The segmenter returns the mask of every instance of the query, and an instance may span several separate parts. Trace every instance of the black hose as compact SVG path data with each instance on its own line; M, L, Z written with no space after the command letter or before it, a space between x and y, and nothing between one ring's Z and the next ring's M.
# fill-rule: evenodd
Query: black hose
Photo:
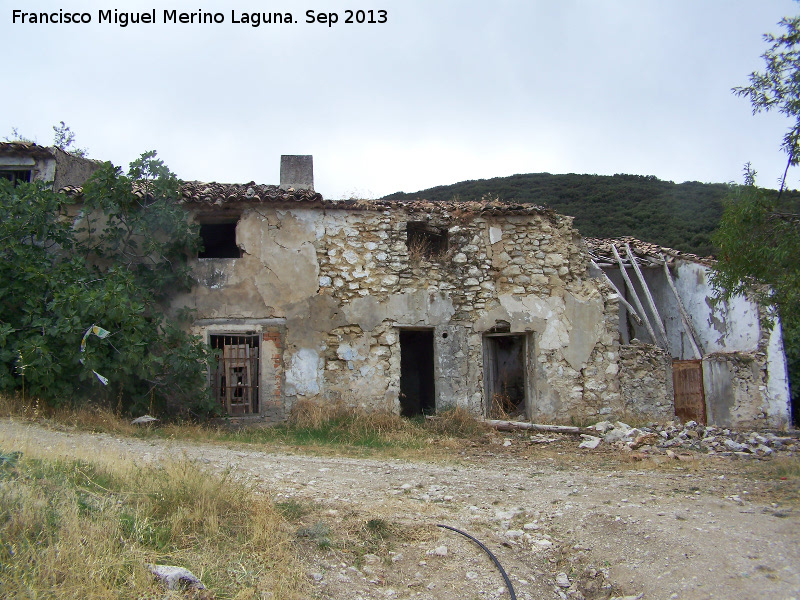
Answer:
M517 600L511 581L499 561L495 556L484 544L474 537L460 530L450 526L441 524L437 524L438 527L453 531L466 537L474 542L487 553L499 570L503 577L506 585L509 591L510 597L511 600Z

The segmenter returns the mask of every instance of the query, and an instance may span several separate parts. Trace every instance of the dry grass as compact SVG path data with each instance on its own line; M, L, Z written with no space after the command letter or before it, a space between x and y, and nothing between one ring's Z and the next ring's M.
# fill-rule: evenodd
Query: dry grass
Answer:
M14 417L41 422L52 422L64 427L73 427L85 430L133 435L138 429L123 418L109 407L87 403L77 406L52 407L35 399L24 400L18 395L11 396L5 395L0 395L0 417Z
M406 419L387 410L369 410L342 402L326 404L302 400L296 403L286 423L268 427L246 427L237 429L222 425L157 422L148 426L136 426L107 407L87 406L72 408L50 409L36 403L23 403L17 398L0 398L0 415L30 420L59 429L76 429L135 437L153 437L189 440L199 442L259 445L290 445L312 452L346 454L356 456L380 454L388 456L410 458L431 458L449 454L487 432L486 426L463 408L448 408L432 418Z
M22 449L22 455L5 454L8 460L0 460L0 580L4 598L161 598L165 595L146 567L148 563L180 565L192 570L218 598L306 598L305 582L282 517L269 499L224 477L204 473L185 461L141 466L101 455L90 460L60 457L52 451L32 446Z
M461 408L455 408L443 411L434 418L407 419L386 410L369 411L342 403L324 405L309 401L301 401L295 405L287 426L273 430L284 433L286 441L293 443L303 442L309 445L355 446L375 449L423 450L430 452L431 444L450 446L457 441L463 442L467 439L481 434L486 430L485 426L467 411Z

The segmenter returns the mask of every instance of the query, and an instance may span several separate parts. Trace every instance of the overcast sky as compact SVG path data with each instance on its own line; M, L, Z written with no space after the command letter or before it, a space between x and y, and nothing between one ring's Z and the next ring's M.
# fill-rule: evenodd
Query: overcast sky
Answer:
M778 147L788 122L779 115L753 115L748 101L731 95L730 87L747 84L750 71L763 69L764 32L777 32L781 17L796 14L800 6L789 0L621 0L613 1L499 0L494 2L422 0L205 1L157 0L108 2L91 0L1 2L0 34L7 58L0 104L0 138L10 136L12 127L41 144L52 144L52 125L64 120L91 156L125 166L145 150L155 149L180 178L201 181L278 183L280 154L314 154L315 188L328 198L371 197L474 179L535 172L655 175L668 181L739 182L744 162L752 161L761 186L775 187L786 162ZM91 24L13 24L14 7L29 12L89 12ZM99 9L156 13L156 24L120 25L99 22ZM164 11L222 13L222 24L164 24ZM290 12L297 23L251 25L231 22L252 11ZM347 10L385 10L386 23L344 23ZM333 25L306 22L306 11L338 13L339 22ZM800 188L800 170L794 169L788 185Z

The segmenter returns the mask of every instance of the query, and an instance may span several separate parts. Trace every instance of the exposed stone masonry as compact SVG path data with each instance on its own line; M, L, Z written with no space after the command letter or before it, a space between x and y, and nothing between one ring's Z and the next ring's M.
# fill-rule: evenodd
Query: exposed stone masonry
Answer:
M672 373L672 357L665 349L653 345L637 343L629 345L621 345L620 350L620 382L624 407L625 419L662 421L674 418L674 397Z

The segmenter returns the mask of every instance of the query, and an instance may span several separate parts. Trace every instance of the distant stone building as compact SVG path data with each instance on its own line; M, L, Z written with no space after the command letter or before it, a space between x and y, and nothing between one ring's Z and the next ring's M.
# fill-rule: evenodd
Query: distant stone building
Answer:
M0 142L0 178L5 178L13 182L20 181L30 182L35 181L52 182L53 189L58 190L68 186L81 186L101 165L96 161L72 155L56 147L43 147L31 142Z

